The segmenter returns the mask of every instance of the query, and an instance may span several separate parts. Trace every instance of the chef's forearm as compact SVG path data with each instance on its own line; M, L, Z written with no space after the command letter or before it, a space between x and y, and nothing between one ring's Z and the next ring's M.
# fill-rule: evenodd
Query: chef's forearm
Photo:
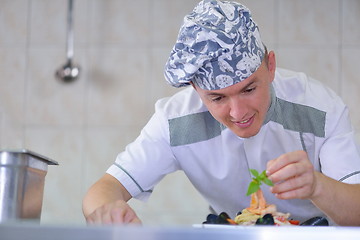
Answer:
M92 213L98 208L108 203L114 202L120 200L124 200L126 203L131 197L127 191L118 180L111 176L112 175L105 174L102 178L95 183L88 191L85 196L83 200L83 213L85 217L89 216Z
M339 225L348 226L360 226L360 206L359 202L360 198L360 184L348 184L337 181L324 175L320 173L316 172L317 183L316 188L314 195L311 199L315 205L331 218L333 221Z

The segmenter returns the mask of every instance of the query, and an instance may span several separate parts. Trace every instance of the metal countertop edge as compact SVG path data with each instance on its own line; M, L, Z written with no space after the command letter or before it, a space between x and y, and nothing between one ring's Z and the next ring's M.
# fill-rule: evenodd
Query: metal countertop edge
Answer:
M71 226L24 224L8 224L0 224L0 240L15 240L19 239L36 240L41 240L45 239L58 240L62 239L71 240L90 240L94 239L99 240L116 240L114 239L129 240L188 240L220 240L235 239L240 240L244 239L249 240L253 239L260 240L274 239L279 240L292 240L317 239L336 240L338 239L355 240L360 240L360 227L275 227L271 226L265 227L260 226L250 227L229 227L225 226L211 227L205 227L180 226L174 227L124 226Z

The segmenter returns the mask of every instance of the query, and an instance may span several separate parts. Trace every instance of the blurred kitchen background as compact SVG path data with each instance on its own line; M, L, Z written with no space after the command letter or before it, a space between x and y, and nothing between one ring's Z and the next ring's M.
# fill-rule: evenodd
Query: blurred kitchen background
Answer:
M66 57L66 22L68 0L0 0L0 149L29 149L59 162L60 166L49 166L46 178L41 223L46 224L85 224L81 208L82 199L86 191L106 170L128 143L134 139L152 114L156 99L171 95L177 91L166 84L162 72L164 64L175 41L183 16L192 10L199 0L75 0L74 11L74 62L81 66L80 78L71 83L65 84L54 77L56 70L64 64ZM327 84L339 94L349 106L352 120L360 140L360 112L358 107L360 100L360 0L245 0L241 2L251 9L268 49L274 49L277 55L278 66L304 72ZM201 223L209 212L207 204L197 193L181 172L168 176L159 184L147 204L131 199L130 203L146 225L171 225Z

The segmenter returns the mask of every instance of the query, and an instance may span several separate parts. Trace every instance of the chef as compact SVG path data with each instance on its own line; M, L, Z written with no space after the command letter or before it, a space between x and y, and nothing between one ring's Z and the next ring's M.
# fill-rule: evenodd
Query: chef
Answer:
M275 204L280 212L291 213L292 218L302 221L315 216L326 216L333 225L360 225L360 158L346 106L334 92L309 76L276 67L275 52L267 50L260 37L259 29L247 8L236 2L203 0L185 17L175 45L165 66L165 78L173 87L185 87L172 97L159 100L155 106L155 112L138 137L118 155L114 164L110 166L105 175L90 188L83 201L83 212L88 223L109 224L142 223L127 201L132 198L147 200L157 183L166 175L179 170L183 171L197 190L217 213L226 212L232 217L239 211L249 206L249 199L246 195L247 187L251 180L249 169L265 170L274 187L263 187L264 198L270 203Z

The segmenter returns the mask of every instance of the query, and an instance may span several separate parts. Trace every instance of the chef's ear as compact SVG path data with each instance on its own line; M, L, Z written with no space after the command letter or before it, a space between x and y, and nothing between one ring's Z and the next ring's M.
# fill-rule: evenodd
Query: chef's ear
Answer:
M267 65L269 66L267 66L270 71L275 71L276 67L276 60L274 51L270 51L267 55Z
M267 55L267 59L268 58L266 62L267 63L267 67L269 71L269 72L271 75L271 79L273 80L275 76L276 64L276 60L274 51L270 51Z

